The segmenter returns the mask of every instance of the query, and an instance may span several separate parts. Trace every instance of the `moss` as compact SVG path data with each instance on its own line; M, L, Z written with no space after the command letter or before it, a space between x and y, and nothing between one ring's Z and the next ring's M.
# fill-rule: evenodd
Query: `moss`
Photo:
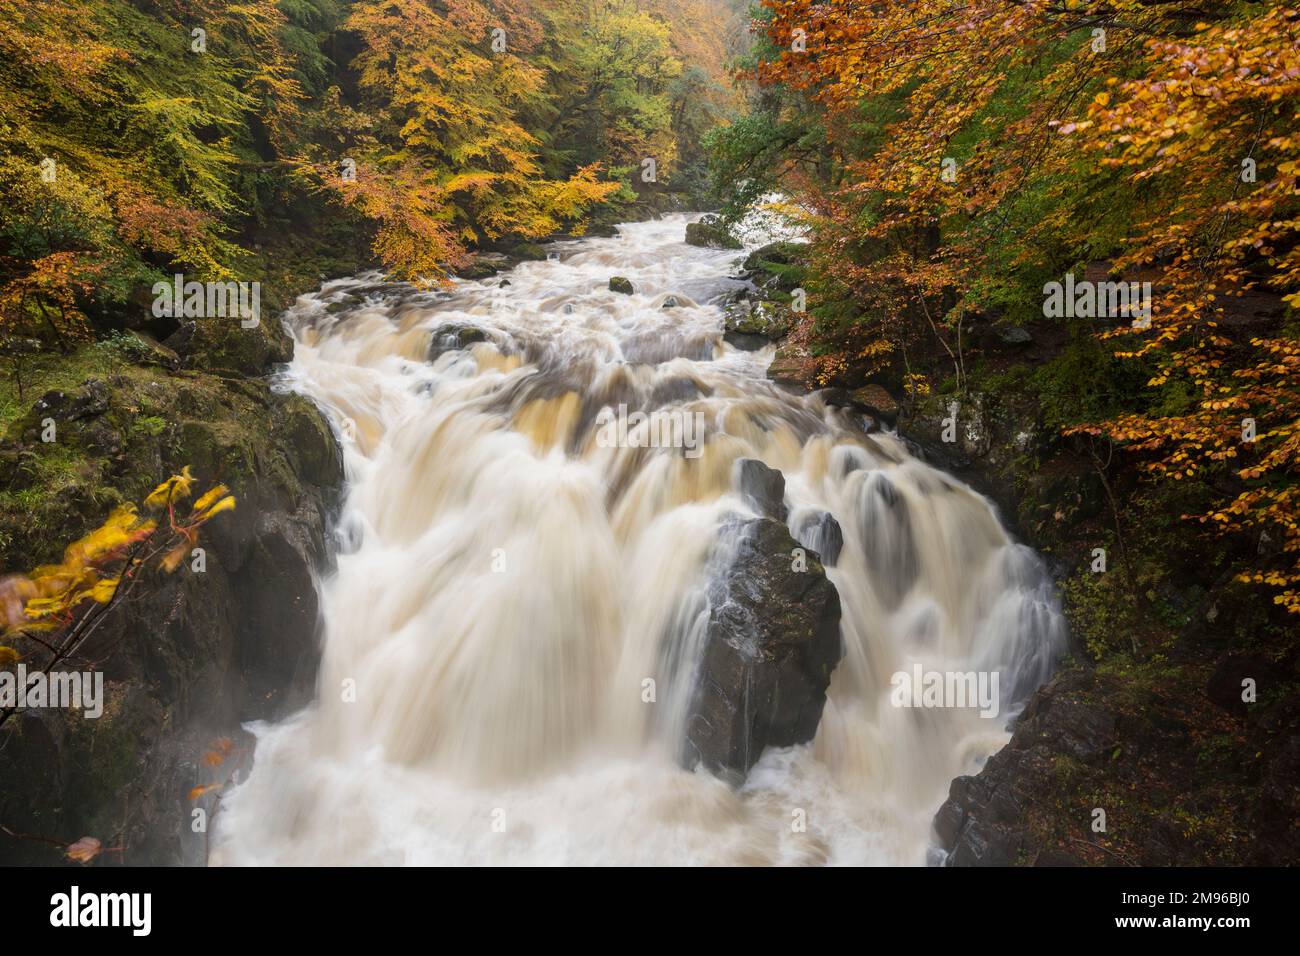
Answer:
M32 402L41 395L51 391L69 391L77 388L89 378L110 376L127 366L128 361L114 344L106 342L85 345L71 354L43 353L27 357L16 367L11 361L0 367L0 435L31 408Z
M161 417L149 415L138 418L131 426L131 434L141 434L156 437L161 434L168 426L168 422Z
M245 496L259 485L296 502L303 481L321 484L335 483L340 472L334 440L318 411L305 398L274 395L264 382L229 379L209 374L126 363L121 344L89 344L73 354L42 363L20 402L11 381L0 402L7 410L0 450L0 569L25 569L59 557L64 546L97 525L115 504L141 500L158 482L188 464L203 485L220 480ZM42 416L77 407L88 395L97 402L90 411L57 422L57 441L41 441ZM34 403L49 392L62 392L53 413L38 412Z

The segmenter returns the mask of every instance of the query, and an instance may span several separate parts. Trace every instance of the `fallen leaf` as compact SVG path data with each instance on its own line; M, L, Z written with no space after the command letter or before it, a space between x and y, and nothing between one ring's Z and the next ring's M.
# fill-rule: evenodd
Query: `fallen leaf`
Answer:
M79 840L65 848L66 857L82 864L88 863L97 857L101 851L102 844L99 839L85 835Z

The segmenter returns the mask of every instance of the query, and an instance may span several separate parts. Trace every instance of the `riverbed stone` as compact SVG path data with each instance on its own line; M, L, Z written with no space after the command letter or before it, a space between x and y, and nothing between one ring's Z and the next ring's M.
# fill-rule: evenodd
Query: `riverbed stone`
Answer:
M735 466L735 483L745 501L759 514L784 522L787 515L784 499L785 477L779 470L773 469L757 459L738 459Z
M724 339L737 348L750 351L756 350L784 337L793 325L793 317L788 307L776 302L761 300L756 302L749 299L740 299L727 307L724 313Z
M805 346L791 344L787 339L777 350L767 372L768 378L780 385L799 391L811 391L815 386L817 375L817 360Z
M744 245L730 234L722 220L716 215L705 215L698 222L687 224L685 242L689 245L719 249L741 249Z
M805 568L790 557L796 545L783 523L770 518L734 519L723 528L723 541L734 542L723 567L715 567L709 591L709 619L696 683L687 718L682 762L689 768L700 765L736 786L740 784L767 747L784 747L809 742L817 732L832 672L842 656L839 595L814 556L808 556Z
M488 341L489 337L486 331L478 327L465 324L450 323L437 327L431 334L428 358L431 362L447 351L463 350L473 344Z

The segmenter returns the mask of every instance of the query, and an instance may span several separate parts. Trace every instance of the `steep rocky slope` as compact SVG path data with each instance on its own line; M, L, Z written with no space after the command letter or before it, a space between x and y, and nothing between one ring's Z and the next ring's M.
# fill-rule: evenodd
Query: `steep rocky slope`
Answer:
M205 835L192 827L194 809L214 810L215 796L190 801L192 788L223 781L247 765L250 749L241 722L277 717L311 698L318 652L315 577L327 560L326 536L342 483L342 456L319 410L301 397L275 393L265 376L274 362L288 357L288 341L277 328L220 329L200 324L164 347L134 335L96 344L32 370L24 397L7 396L9 410L26 408L8 422L0 448L0 567L15 572L59 557L64 546L97 525L116 503L140 500L158 481L188 465L203 484L225 482L238 504L202 529L207 568L197 573L185 561L171 576L154 571L77 655L105 674L105 712L96 720L68 710L34 709L17 715L0 728L0 862L52 863L60 859L59 846L89 835L101 840L105 865L199 863L205 858ZM209 767L201 757L221 737L231 740L230 759ZM56 441L41 441L48 422L56 423Z

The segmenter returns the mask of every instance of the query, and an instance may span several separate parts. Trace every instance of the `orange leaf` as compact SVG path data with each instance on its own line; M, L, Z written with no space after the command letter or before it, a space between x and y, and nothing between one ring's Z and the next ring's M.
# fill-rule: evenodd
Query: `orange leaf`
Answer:
M85 836L65 849L65 856L70 859L83 864L90 862L100 854L102 845L100 840L94 837Z
M204 765L210 767L215 767L224 762L224 755L215 751L207 751L201 758Z

